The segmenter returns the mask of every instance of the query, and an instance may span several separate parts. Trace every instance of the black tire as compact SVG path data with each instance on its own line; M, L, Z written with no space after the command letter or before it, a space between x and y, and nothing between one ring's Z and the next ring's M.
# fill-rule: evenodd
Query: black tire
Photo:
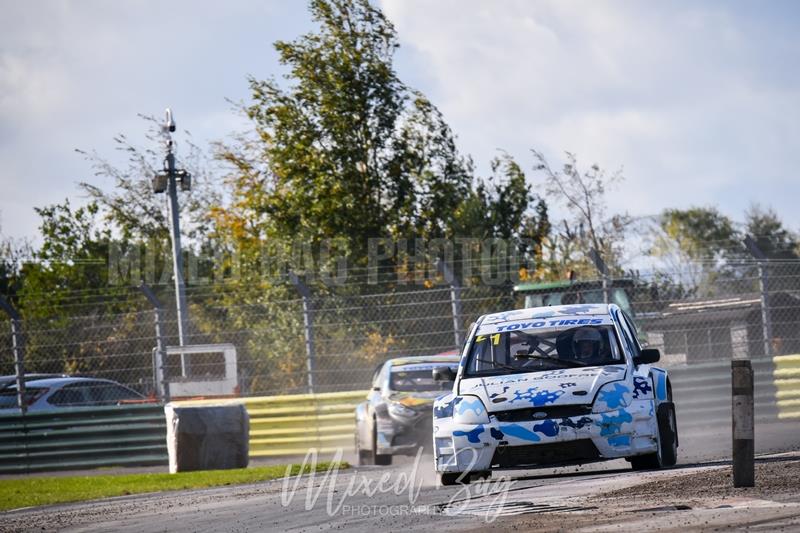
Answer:
M479 480L486 480L486 481L490 480L492 475L490 470L486 470L488 471L483 471L473 472L471 475L474 479Z
M439 474L439 481L442 486L453 486L457 484L469 484L470 476L464 474L463 479L459 480L459 478L463 474L459 472L444 472Z
M392 454L377 454L377 431L375 423L373 426L372 439L371 461L373 465L387 466L392 464Z
M674 466L677 461L677 454L678 440L677 423L674 406L672 402L661 404L657 413L659 428L661 456L661 466L666 467Z
M362 466L371 464L371 454L369 450L365 450L361 449L360 442L360 436L359 431L357 426L355 436L355 450L357 465Z
M675 465L677 461L677 425L673 402L666 402L659 405L657 412L658 432L658 451L654 453L630 458L631 465L634 470L659 469Z

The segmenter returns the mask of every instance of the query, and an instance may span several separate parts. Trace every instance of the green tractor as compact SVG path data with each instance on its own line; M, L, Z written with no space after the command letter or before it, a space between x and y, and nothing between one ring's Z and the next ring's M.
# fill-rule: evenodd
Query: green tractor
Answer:
M608 279L604 284L604 280L584 280L580 281L564 280L544 282L520 283L514 287L514 291L517 296L517 303L519 307L529 308L556 305L615 303L630 316L635 316L629 297L634 285L633 279Z

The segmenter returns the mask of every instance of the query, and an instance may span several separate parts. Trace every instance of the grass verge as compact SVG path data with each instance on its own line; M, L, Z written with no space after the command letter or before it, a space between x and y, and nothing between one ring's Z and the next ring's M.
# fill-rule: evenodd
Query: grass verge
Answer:
M0 480L0 511L25 507L89 500L126 495L154 492L203 488L260 482L284 477L289 467L291 476L301 474L299 464L254 467L241 469L187 472L173 474L163 473L108 475L60 477L46 477ZM321 462L316 465L316 472L326 472L331 466L331 462ZM347 462L341 462L338 468L349 468ZM311 469L310 465L306 465L302 473L309 473Z

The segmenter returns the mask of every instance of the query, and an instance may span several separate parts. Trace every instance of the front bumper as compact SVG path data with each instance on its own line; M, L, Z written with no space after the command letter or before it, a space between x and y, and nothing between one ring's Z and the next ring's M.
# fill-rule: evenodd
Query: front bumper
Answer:
M490 413L488 424L455 424L452 418L434 419L434 452L436 471L441 472L481 471L499 468L530 467L571 463L582 463L597 460L629 457L655 452L657 444L657 425L652 400L632 402L628 407L599 414L595 413L562 418L551 418L533 421L501 422Z
M405 420L399 420L392 416L378 417L377 422L377 453L389 455L415 455L421 447L430 450L432 433L431 410L428 410L413 418Z

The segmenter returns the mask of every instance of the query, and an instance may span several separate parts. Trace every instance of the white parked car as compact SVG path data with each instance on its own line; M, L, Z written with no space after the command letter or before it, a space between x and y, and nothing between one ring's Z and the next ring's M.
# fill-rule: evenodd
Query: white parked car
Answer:
M147 401L141 394L119 383L107 379L62 376L61 377L27 380L25 384L25 398L28 412L34 412L75 407L90 407L114 405L125 403L139 403ZM12 383L0 391L0 411L17 410L17 391L16 384Z
M666 371L651 365L659 360L659 350L642 348L633 323L618 306L601 304L542 307L483 316L472 326L455 376L446 366L433 371L437 380L455 380L451 393L435 400L433 417L435 467L443 485L469 481L472 476L488 477L493 469L584 463L626 457L635 469L658 468L675 464L677 457L678 435L670 382Z

